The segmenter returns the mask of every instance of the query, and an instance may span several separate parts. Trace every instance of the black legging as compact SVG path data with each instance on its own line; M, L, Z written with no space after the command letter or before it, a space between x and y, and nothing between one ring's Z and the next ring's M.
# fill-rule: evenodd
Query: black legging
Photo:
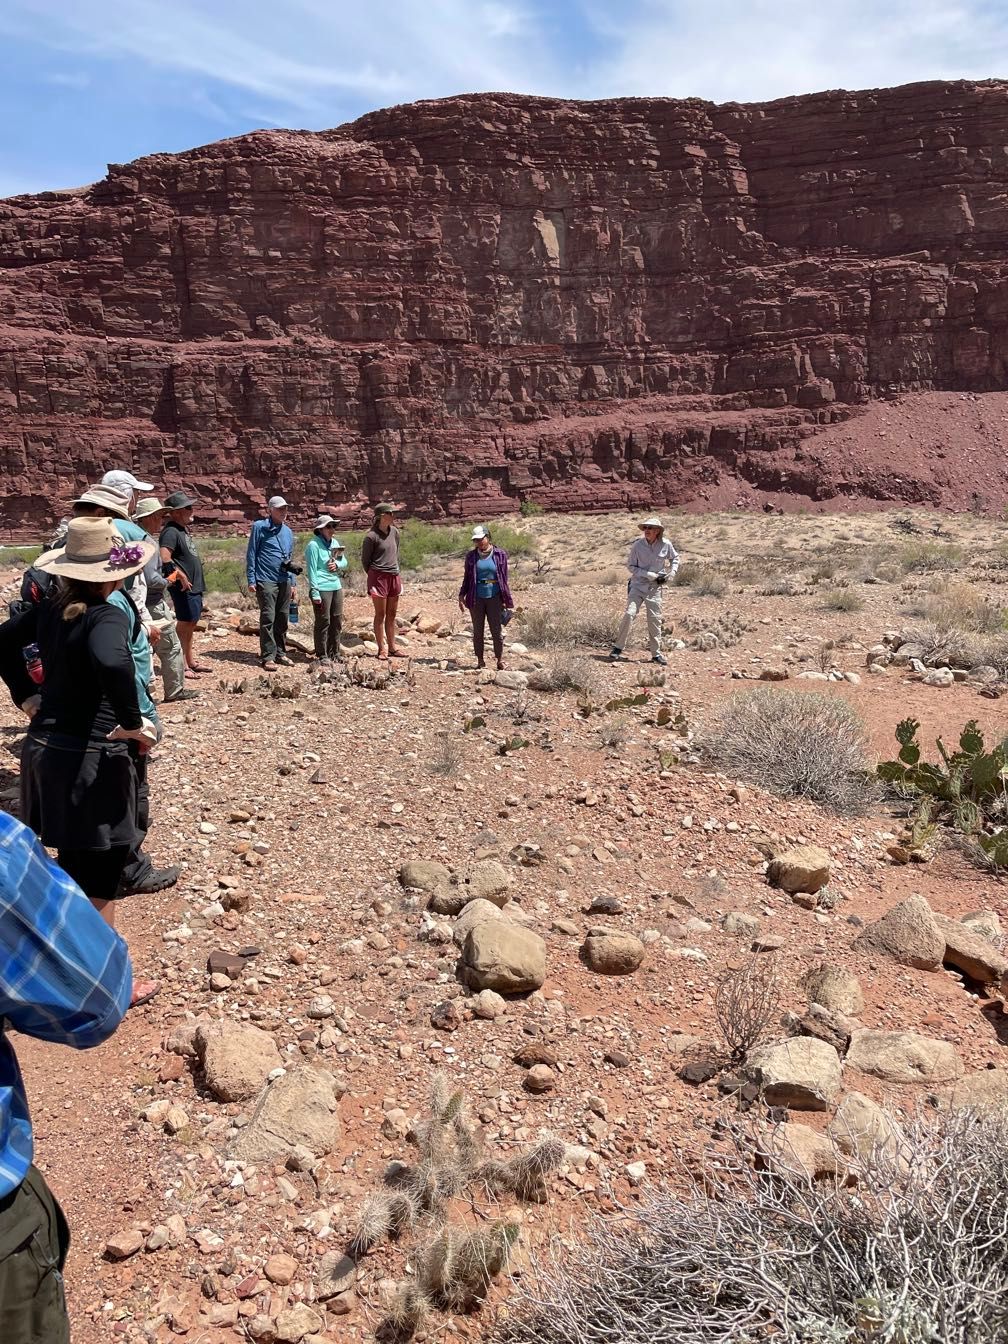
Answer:
M127 846L118 846L103 850L63 849L57 850L57 862L62 869L75 880L86 896L93 901L114 899L119 887L130 850Z

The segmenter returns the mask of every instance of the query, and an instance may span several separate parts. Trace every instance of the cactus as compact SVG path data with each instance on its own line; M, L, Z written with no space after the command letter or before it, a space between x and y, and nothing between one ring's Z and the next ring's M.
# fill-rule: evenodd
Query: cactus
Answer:
M983 734L975 720L968 721L960 734L958 749L951 752L939 736L936 743L941 760L934 762L923 761L918 736L920 725L916 719L905 719L897 725L895 735L900 748L896 759L880 763L877 769L878 776L904 797L931 801L933 808L931 820L942 820L964 835L977 837L978 842L997 867L1008 865L1008 840L1001 841L994 827L1008 815L1008 739L1003 740L988 752Z

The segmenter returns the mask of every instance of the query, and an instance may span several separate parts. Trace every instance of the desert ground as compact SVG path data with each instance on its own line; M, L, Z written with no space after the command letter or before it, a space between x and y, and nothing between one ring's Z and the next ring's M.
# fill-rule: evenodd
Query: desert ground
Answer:
M1008 733L1008 634L1001 619L1008 527L987 517L909 512L831 516L714 514L671 517L668 532L683 557L682 581L665 592L669 667L658 676L645 651L642 617L625 661L603 661L622 603L634 517L545 515L507 520L531 545L511 568L519 614L508 629L507 677L475 670L467 623L455 602L462 561L441 558L407 575L401 608L409 654L383 685L359 638L370 626L370 605L356 582L347 597L348 675L322 677L306 654L271 680L259 672L256 639L238 629L247 604L236 592L211 597L198 701L165 707L166 736L152 764L152 856L184 869L175 889L125 902L120 921L138 970L162 980L161 996L129 1015L114 1039L86 1056L17 1039L34 1115L38 1161L68 1213L74 1237L66 1278L76 1344L122 1341L354 1340L374 1337L393 1283L415 1270L414 1236L379 1244L352 1265L342 1260L364 1202L392 1160L410 1160L410 1134L440 1073L465 1093L488 1148L506 1159L548 1133L568 1147L543 1203L500 1207L522 1227L514 1258L481 1312L436 1315L428 1338L479 1339L532 1273L529 1256L577 1239L588 1217L639 1201L652 1185L674 1186L718 1149L719 1119L741 1103L723 1084L724 1048L713 1005L718 980L753 957L773 957L781 1001L767 1039L785 1039L780 1012L806 1013L805 971L824 960L857 977L864 999L859 1028L918 1033L954 1046L952 1071L900 1084L844 1064L842 1085L908 1114L974 1072L1007 1067L1008 1023L999 997L951 968L912 968L855 941L866 925L914 894L941 915L1008 914L1004 883L935 827L913 862L900 862L905 817L889 798L873 796L860 816L781 796L716 760L709 745L727 698L754 689L843 699L863 721L869 764L895 755L895 724L917 718L926 756L976 718L991 744ZM545 983L529 994L479 997L460 981L451 899L469 883L545 942ZM319 1070L339 1108L323 1156L281 1139L272 1157L245 1159L263 1084ZM797 899L768 882L768 855L805 842L828 852L830 900ZM630 974L596 974L579 954L589 929L602 926L640 940L644 957ZM251 1060L240 1042L222 1084L193 1041L196 1027L255 1028L268 1038ZM922 632L933 668L869 658L888 633ZM12 798L24 721L9 703L1 714L8 754L1 784ZM444 864L433 894L401 883L405 863ZM791 1121L823 1129L839 1100L820 1110L791 1110ZM477 1224L494 1214L485 1201L462 1202L457 1215ZM302 638L310 635L310 609L302 590Z

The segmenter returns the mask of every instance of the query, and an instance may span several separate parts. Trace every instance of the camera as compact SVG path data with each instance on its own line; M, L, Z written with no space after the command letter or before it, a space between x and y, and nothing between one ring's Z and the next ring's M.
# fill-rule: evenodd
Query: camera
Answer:
M282 572L298 576L302 574L303 570L303 566L295 563L291 560L283 560L280 567Z

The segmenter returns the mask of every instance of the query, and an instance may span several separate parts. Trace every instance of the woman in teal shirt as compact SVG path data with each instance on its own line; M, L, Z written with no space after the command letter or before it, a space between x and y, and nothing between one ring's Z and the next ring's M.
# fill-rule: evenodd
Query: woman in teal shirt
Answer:
M343 593L340 575L348 568L343 545L335 535L336 520L327 514L321 514L316 522L312 538L308 542L305 549L305 562L307 579L314 615L314 649L321 666L341 658L340 641L343 617Z

